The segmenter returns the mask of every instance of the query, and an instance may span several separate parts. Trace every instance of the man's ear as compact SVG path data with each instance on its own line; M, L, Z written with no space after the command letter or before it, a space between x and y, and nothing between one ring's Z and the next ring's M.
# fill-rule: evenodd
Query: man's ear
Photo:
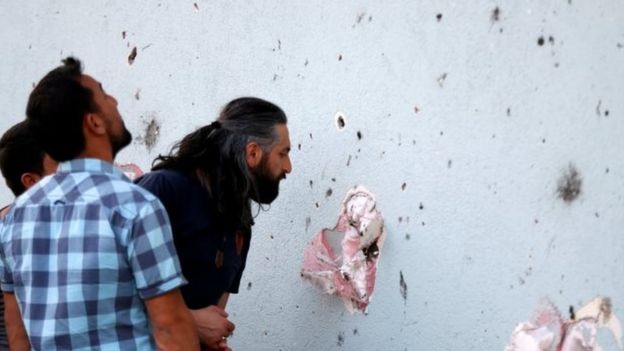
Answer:
M23 186L27 189L28 189L35 184L42 178L39 174L30 172L27 172L22 174L20 180Z
M83 121L83 125L85 132L89 134L102 135L107 133L105 122L101 116L97 113L89 112L84 117Z
M252 169L257 167L260 163L263 153L262 149L258 143L254 142L251 142L246 145L245 152L246 159L248 167Z

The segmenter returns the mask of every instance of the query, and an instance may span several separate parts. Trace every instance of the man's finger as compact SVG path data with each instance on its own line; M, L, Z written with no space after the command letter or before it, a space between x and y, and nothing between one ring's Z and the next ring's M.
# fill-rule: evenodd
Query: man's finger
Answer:
M227 318L229 315L225 310L215 305L212 305L207 308L216 312L220 315Z

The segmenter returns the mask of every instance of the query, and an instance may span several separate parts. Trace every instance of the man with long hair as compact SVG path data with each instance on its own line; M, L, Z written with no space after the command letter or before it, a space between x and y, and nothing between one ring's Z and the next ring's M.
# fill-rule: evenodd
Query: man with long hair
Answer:
M137 183L156 195L166 207L171 220L175 244L184 274L189 284L181 288L185 302L195 318L200 337L205 347L218 350L227 349L226 339L234 329L224 310L230 293L238 292L249 249L254 216L251 200L262 206L273 202L279 194L279 184L293 168L289 157L290 143L286 115L279 107L267 101L251 97L235 99L227 104L216 121L189 134L176 144L169 155L157 157L151 172L138 179Z
M46 153L59 162L57 173L41 180L16 200L7 214L0 232L0 285L5 293L14 293L15 301L7 300L7 309L19 307L26 332L18 344L36 350L175 350L199 350L199 341L191 314L186 309L178 287L185 283L176 255L167 213L158 199L126 178L112 163L116 154L131 142L131 137L117 109L117 102L93 77L83 74L80 61L70 57L42 79L30 94L26 113L32 132Z

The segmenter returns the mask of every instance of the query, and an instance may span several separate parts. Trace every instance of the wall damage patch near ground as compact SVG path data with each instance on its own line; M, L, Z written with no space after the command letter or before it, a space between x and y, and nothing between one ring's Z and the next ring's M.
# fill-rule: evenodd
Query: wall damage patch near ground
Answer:
M611 332L620 350L624 349L622 345L622 328L619 321L612 311L611 299L604 297L597 297L574 314L573 308L570 308L570 319L564 319L555 305L550 300L543 300L536 311L535 315L530 322L522 322L514 329L510 342L504 351L601 351L602 349L597 341L597 335L598 329L605 328Z

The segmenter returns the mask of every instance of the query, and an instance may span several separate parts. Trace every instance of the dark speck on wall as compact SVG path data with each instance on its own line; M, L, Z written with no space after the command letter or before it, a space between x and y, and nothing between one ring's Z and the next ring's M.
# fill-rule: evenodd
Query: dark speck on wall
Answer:
M408 288L403 275L401 270L400 272L400 293L405 302L406 302L407 298L407 290Z
M358 140L361 140L362 139L362 135L361 131L357 131L356 135L357 135Z
M337 341L337 345L339 346L343 346L345 341L345 336L344 332L339 332Z
M555 43L554 37L553 36L549 36L548 40L551 45L554 45Z
M499 7L495 7L492 11L491 16L490 18L492 22L496 22L500 20L500 15L501 11Z
M421 203L423 202L419 203L419 210L423 210L424 209L424 205Z
M574 165L570 164L568 168L560 178L558 182L558 186L557 191L558 197L567 203L571 203L578 198L582 191L582 179L578 171Z
M537 41L537 43L539 46L543 46L545 42L545 40L543 36L540 36Z
M252 286L252 284L253 283L249 282L248 281L247 290L251 290Z
M122 39L125 39L126 37L126 31L122 31Z
M129 65L132 65L134 62L136 58L137 54L137 47L135 46L131 51L131 52L128 57L128 61Z
M438 13L436 16L437 21L439 22L441 21L443 16L442 13Z
M326 198L331 196L333 194L333 190L330 188L328 189L327 190L325 194Z
M356 328L354 329L353 330L353 335L358 335L358 329Z
M404 191L406 188L407 184L404 182L403 184L402 182L401 189Z
M309 183L310 188L313 188L313 180L310 180Z
M143 141L148 150L150 152L157 142L159 137L160 131L160 125L156 119L151 119L147 125L144 132Z
M338 61L342 61L343 57L342 54L339 54L338 59Z

